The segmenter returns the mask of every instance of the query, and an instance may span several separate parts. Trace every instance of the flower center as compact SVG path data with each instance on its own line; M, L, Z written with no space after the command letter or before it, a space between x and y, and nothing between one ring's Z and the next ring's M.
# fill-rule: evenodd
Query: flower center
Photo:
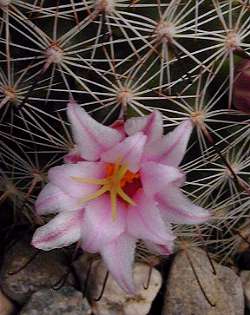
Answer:
M135 173L129 172L127 165L121 165L119 160L114 164L107 164L106 169L106 177L101 179L97 179L76 177L71 177L75 180L80 183L99 185L102 187L94 193L82 199L80 203L85 202L95 199L99 197L105 193L110 193L110 197L112 213L112 217L115 221L117 214L117 198L121 199L125 202L130 205L135 205L135 203L132 198L131 198L136 190L141 187L140 176L139 172Z

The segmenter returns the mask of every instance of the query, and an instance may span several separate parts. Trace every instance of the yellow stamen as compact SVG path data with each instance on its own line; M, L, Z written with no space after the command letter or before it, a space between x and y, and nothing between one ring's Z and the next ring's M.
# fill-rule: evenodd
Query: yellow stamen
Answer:
M136 205L136 203L126 194L125 194L123 190L119 187L117 191L118 195L129 204L132 205Z
M81 204L86 202L97 198L101 196L106 192L110 192L110 198L112 215L112 219L115 220L117 216L117 200L118 196L124 201L131 205L137 204L124 192L122 188L127 184L125 183L131 183L135 178L139 178L141 176L137 173L133 173L129 171L127 165L121 165L121 160L120 158L113 164L107 164L107 177L101 179L85 178L74 176L70 177L79 183L98 185L101 185L102 187L94 193L91 194L80 200Z
M92 200L96 199L102 195L106 192L110 190L109 187L108 188L105 184L103 187L94 193L89 195L88 196L81 199L80 200L79 204L80 202L81 204L86 202Z
M71 178L76 181L80 183L92 184L97 185L105 185L103 184L109 183L110 179L109 177L104 179L100 179L84 178L72 176Z
M118 175L119 180L121 180L124 176L128 170L128 167L125 165L123 165L119 170L117 175Z
M113 174L116 174L119 169L120 164L121 160L121 158L118 158L115 163L114 168Z
M110 193L111 203L112 217L113 221L116 219L117 215L117 199L116 195L117 195L115 190L111 190Z

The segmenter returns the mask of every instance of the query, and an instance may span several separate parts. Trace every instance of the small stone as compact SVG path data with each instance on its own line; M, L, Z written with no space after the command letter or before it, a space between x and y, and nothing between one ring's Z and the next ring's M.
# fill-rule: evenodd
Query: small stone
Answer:
M243 288L246 302L247 307L250 309L250 271L248 270L243 270L240 274L240 276L242 283Z
M99 302L94 301L101 292L104 284L104 280L107 270L104 264L100 260L92 263L91 270L88 281L87 288L87 292L88 296L91 301L93 313L96 315L145 315L149 312L151 305L161 286L162 282L160 273L155 269L153 269L150 279L149 288L143 289L146 284L149 272L149 266L141 263L136 263L134 269L134 281L138 290L135 296L128 294L122 290L113 278L109 275L104 292ZM87 260L83 255L74 265L75 268L83 288L84 288L86 282Z
M233 303L235 314L236 315L240 315L244 314L244 295L240 277L236 275L236 274L232 269L225 266L219 265L217 263L218 273L218 278L223 286L223 287L228 295L229 298Z
M24 304L32 294L42 288L52 288L57 282L61 280L66 273L68 269L67 269L65 256L62 251L58 250L47 252L40 251L36 257L26 266L25 265L34 255L36 253L36 249L31 246L28 241L20 241L14 245L5 255L0 275L1 285L3 292L13 300L20 304ZM71 274L66 282L72 285L74 281ZM26 267L22 269L23 265Z
M13 313L15 310L14 304L5 296L1 290L0 291L0 315L9 315L13 314Z
M224 314L229 315L244 315L244 300L243 291L240 279L231 269L213 262L216 273L215 275L206 253L199 249L191 249L177 254L172 265L167 283L162 315L220 315ZM190 261L200 282L200 287L193 271Z
M50 289L43 289L33 294L29 301L24 307L20 313L20 315L91 315L91 309L89 305L80 292L71 287L64 287L57 291Z

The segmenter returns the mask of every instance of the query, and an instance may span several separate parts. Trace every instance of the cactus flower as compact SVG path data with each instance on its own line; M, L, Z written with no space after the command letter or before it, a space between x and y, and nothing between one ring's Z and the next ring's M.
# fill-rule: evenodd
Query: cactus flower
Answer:
M58 213L49 223L37 229L31 243L37 248L45 250L66 246L80 240L82 248L86 251L93 253L100 253L111 274L123 289L131 293L135 292L132 274L132 267L137 239L143 240L148 247L163 255L169 255L172 251L175 236L171 230L171 223L186 224L197 224L208 220L210 216L207 210L195 205L181 192L180 187L184 181L186 176L177 168L183 158L192 129L192 124L190 120L185 121L167 135L163 135L163 124L160 112L156 111L147 116L129 119L123 123L115 124L109 127L98 123L74 102L70 102L67 111L77 149L77 155L82 157L82 162L77 159L77 163L69 163L51 168L48 173L48 183L38 196L36 203L36 210L39 215Z

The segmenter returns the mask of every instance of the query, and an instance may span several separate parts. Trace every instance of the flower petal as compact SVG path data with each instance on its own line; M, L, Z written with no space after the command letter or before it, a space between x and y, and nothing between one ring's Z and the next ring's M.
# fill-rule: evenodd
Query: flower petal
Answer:
M148 241L144 241L144 242L146 246L151 252L159 255L159 254L163 256L168 256L172 254L173 253L173 249L174 245L173 241L170 241L164 244L158 244Z
M74 147L74 148L71 149L69 153L67 153L64 157L64 162L67 163L75 164L81 161L85 161L84 160L81 156L78 148L76 144Z
M122 141L126 136L126 134L124 128L124 120L120 119L118 119L109 126L110 127L114 129L120 133Z
M141 131L142 132L146 135L147 135L147 143L150 143L157 140L161 138L163 134L163 127L162 116L160 112L156 110L149 115L142 117L136 117L128 119L125 123L124 127L126 132L129 136Z
M33 235L32 244L35 247L47 251L56 248L60 248L71 244L79 240L81 235L81 231L83 216L84 209L79 209L81 210L67 212L63 212L59 214L47 224L37 229Z
M48 177L49 181L61 189L65 193L72 197L81 199L97 191L100 186L92 184L86 183L81 183L73 178L75 177L85 179L100 179L106 177L106 172L105 163L99 162L89 162L83 161L85 162L79 162L76 164L66 164L59 166L54 167L50 169L48 173Z
M209 220L210 216L208 211L194 204L183 194L179 188L173 185L169 185L167 190L163 193L164 192L156 194L156 199L158 202L158 206L161 211L163 217L169 222L180 224L199 224Z
M78 201L74 198L73 198L66 194L62 191L56 186L50 183L49 182L42 190L38 196L35 205L36 210L39 215L42 215L64 211L71 211L79 209L79 205Z
M128 215L127 219L128 225L127 230L129 234L138 239L148 240L156 243L163 244L172 240L175 239L171 231L164 223L160 215L160 211L156 206L156 204L153 199L146 196L142 189L137 192L133 198L136 204L135 206L129 206L127 212L128 210Z
M134 254L136 243L135 239L125 234L122 234L111 242L103 247L100 252L105 263L109 271L113 277L115 279L122 289L131 294L135 294L135 290L133 282L132 268L134 259Z
M183 159L189 139L192 132L192 124L191 120L187 120L183 122L171 132L166 135L161 139L155 142L148 146L145 150L145 159L148 160L154 161L171 166L177 167Z
M146 162L145 164L144 162L140 171L142 184L145 194L152 197L155 193L160 192L167 189L168 184L173 183L181 184L185 181L185 177L177 168L170 166L153 162Z
M71 126L74 140L78 146L82 157L87 160L91 161L95 161L99 159L101 152L105 151L113 146L121 140L121 136L119 132L112 128L103 125L98 122L94 119L83 109L79 106L72 100L68 105L68 110L67 112L70 123L71 121Z
M86 251L93 252L98 252L101 247L110 242L124 232L126 220L125 216L126 212L126 209L123 203L117 200L117 217L113 220L112 215L110 197L108 194L106 194L92 201L87 204L84 215L84 219L82 231L82 246Z
M140 132L132 136L126 138L121 142L106 152L101 155L101 160L107 162L114 163L118 161L122 164L126 164L131 172L136 172L139 170L142 156L147 137Z

